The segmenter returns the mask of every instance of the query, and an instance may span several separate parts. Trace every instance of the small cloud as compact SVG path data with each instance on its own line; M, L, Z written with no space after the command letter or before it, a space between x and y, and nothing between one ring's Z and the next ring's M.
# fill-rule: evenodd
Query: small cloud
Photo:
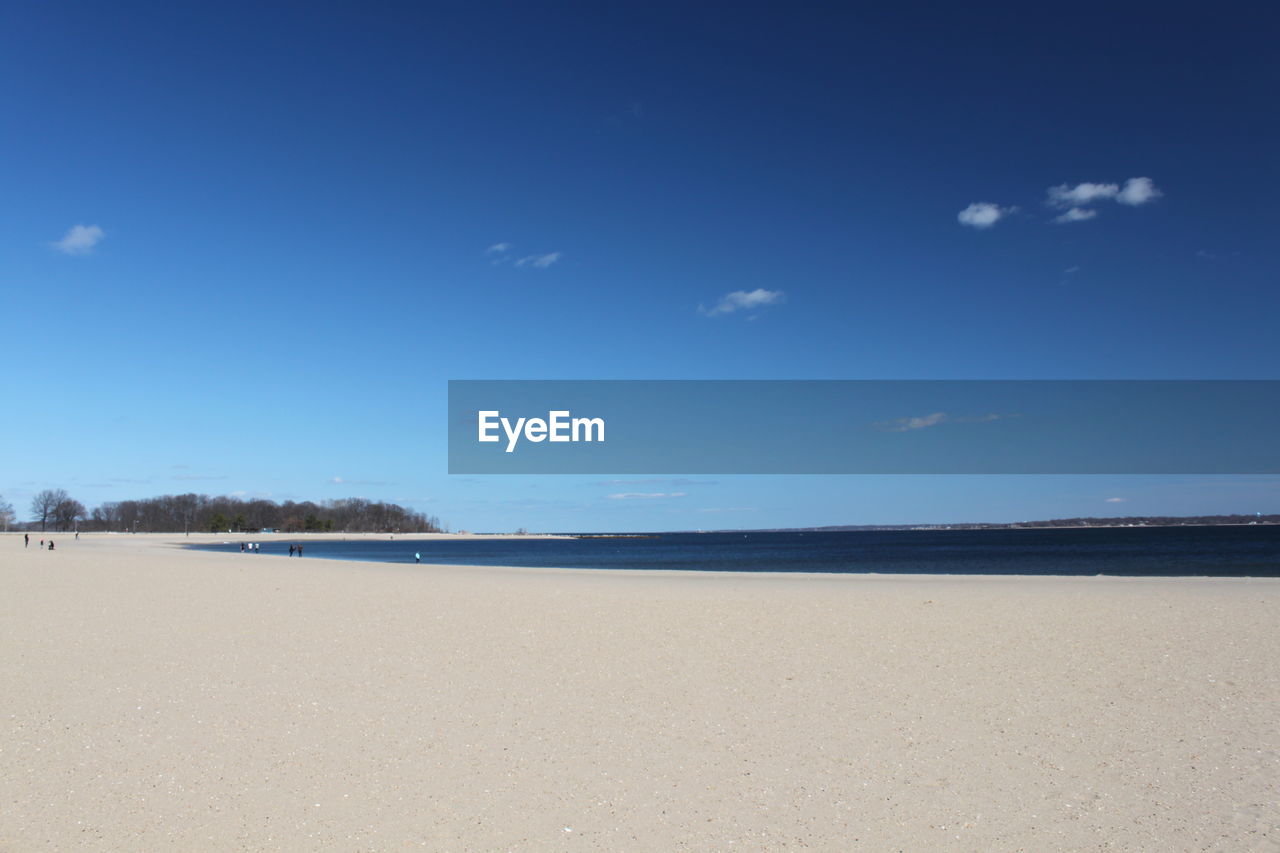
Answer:
M903 432L922 429L944 423L949 419L947 414L943 412L939 412L920 417L906 417L875 423L876 427L882 430L892 432Z
M1128 206L1141 206L1161 196L1161 192L1149 177L1134 177L1126 180L1123 186L1113 183L1096 183L1086 182L1071 186L1064 184L1048 188L1048 205L1067 211L1053 220L1059 223L1083 221L1094 217L1096 212L1086 207L1096 202L1112 200Z
M707 309L700 305L698 311L706 316L711 317L733 313L739 310L749 310L778 303L783 299L784 295L783 291L772 291L761 288L751 291L734 291L724 295L714 307Z
M612 479L596 483L592 485L614 486L619 485L643 485L662 484L672 486L705 485L719 485L718 481L695 480L686 478L647 478L643 479Z
M335 484L343 484L346 482L345 479L339 476L331 477L330 483Z
M526 256L516 261L515 266L519 267L530 266L541 269L545 269L556 263L562 256L561 252L546 253L548 254Z
M654 499L681 498L687 495L683 492L657 493L640 493L629 492L625 493L618 493L609 495L607 499L614 500L645 499Z
M67 231L63 238L50 244L54 248L64 253L76 255L89 253L105 236L105 232L97 225L75 225Z
M510 243L504 242L500 242L490 246L486 251L486 254L503 254L509 251L512 247Z
M1048 188L1048 202L1053 206L1064 208L1090 204L1096 201L1115 198L1120 191L1120 187L1116 184L1105 184L1084 182L1073 187L1064 184Z
M1070 275L1080 271L1081 267L1079 266L1073 266L1068 268L1063 271L1065 275Z
M957 214L957 220L964 225L979 229L986 229L991 227L1001 219L1014 212L1017 208L1011 207L1003 207L997 204L986 202L972 203Z
M995 413L966 416L952 416L942 412L937 412L925 416L900 418L881 422L877 422L873 425L882 431L895 432L904 432L922 429L945 423L987 423L999 420L1005 417L1019 417L1015 415L1003 415Z
M1135 177L1127 180L1122 190L1116 195L1116 199L1119 203L1131 206L1139 206L1149 202L1161 196L1162 192L1156 188L1152 180L1146 177Z
M1128 499L1121 497L1112 497L1105 499L1105 502L1110 503L1119 503L1126 502Z
M1066 223L1084 221L1094 218L1097 214L1096 210L1073 207L1068 210L1054 219L1054 223Z

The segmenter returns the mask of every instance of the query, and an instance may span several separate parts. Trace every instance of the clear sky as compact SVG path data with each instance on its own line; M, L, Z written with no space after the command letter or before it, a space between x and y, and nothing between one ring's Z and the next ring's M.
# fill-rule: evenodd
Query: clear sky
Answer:
M624 530L1016 519L1084 515L1280 511L1280 480L1273 477L722 477L637 483L579 477L449 477L446 472L447 379L1276 378L1280 357L1278 266L1280 11L1263 4L860 4L844 10L789 4L206 4L9 3L0 8L0 331L7 362L0 491L24 515L32 491L60 486L85 503L190 491L305 499L359 496L403 502L466 529Z

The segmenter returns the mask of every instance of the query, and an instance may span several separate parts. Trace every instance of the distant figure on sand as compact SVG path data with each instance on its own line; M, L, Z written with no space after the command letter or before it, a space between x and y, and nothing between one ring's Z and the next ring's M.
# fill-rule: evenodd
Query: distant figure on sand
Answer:
M420 563L420 554L419 552L415 552L415 563Z
M52 551L55 550L54 546L54 542L50 538L48 546L48 550Z
M242 542L240 544L240 550L242 553L246 551L246 543Z
M29 534L24 534L24 548L28 547L29 545Z
M293 558L295 550L295 545L291 544L289 548L288 556Z
M300 558L302 555L303 550L303 546L302 544L298 544L297 549L297 553Z

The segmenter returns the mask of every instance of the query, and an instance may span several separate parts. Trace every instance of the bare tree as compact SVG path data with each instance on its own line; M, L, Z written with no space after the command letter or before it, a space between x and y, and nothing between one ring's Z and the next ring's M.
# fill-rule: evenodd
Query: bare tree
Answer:
M42 532L45 531L47 522L54 519L56 508L62 503L71 499L69 495L64 489L46 489L33 496L30 507L32 520L39 520Z
M55 527L62 530L77 529L79 522L87 517L87 511L83 504L69 497L61 502L54 508L53 514L55 521Z
M10 526L15 520L15 514L12 504L0 498L0 522L3 526L4 531L7 532Z

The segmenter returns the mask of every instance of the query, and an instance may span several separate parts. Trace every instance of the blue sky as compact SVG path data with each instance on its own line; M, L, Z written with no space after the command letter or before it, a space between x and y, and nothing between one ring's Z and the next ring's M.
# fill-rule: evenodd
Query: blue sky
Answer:
M9 4L0 11L0 287L9 402L0 457L0 492L23 511L32 490L62 486L85 503L182 491L319 499L355 494L404 502L467 529L649 529L967 520L1111 514L1278 511L1276 478L928 477L733 477L635 484L580 477L451 478L444 472L447 379L1278 378L1277 198L1277 11L1263 7L1114 5L854 8L649 3L620 6L524 4L240 4Z

